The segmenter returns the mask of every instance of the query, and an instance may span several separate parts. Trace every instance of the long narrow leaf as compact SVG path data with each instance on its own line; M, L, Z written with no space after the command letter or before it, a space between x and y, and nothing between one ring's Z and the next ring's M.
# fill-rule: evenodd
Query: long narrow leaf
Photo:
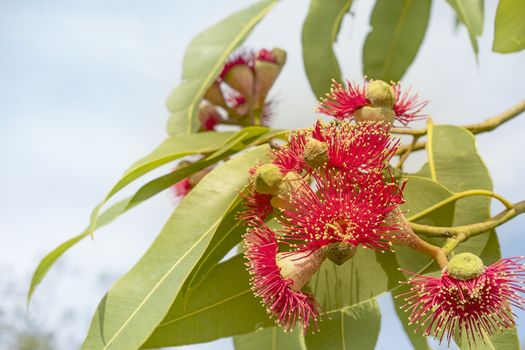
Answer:
M182 82L170 95L167 105L171 114L168 123L168 131L170 135L177 134L192 133L197 131L199 127L199 122L197 117L198 107L206 91L216 78L230 53L241 43L254 27L270 10L277 0L265 0L233 14L195 37L190 44L185 54L183 68Z

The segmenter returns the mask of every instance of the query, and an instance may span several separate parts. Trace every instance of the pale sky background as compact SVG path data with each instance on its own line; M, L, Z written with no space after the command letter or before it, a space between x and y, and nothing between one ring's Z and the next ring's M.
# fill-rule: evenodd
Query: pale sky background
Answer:
M252 3L248 0L186 1L95 1L0 1L0 158L2 162L0 212L0 289L9 289L12 297L0 301L0 314L10 314L14 308L23 306L30 276L38 261L58 244L80 232L86 224L91 210L131 163L151 150L164 138L167 115L165 99L179 81L184 50L193 36L229 14ZM525 97L525 53L502 55L491 52L496 0L487 0L484 35L480 41L479 65L477 65L464 27L454 34L454 15L444 0L433 2L430 26L419 54L403 81L420 91L420 96L432 100L428 110L437 123L460 124L479 121L503 111ZM44 330L55 334L60 349L76 348L83 338L93 313L105 290L139 258L157 234L173 209L173 202L168 193L162 193L97 233L94 241L88 239L67 253L42 284L30 309L30 318ZM316 101L307 83L301 60L300 31L309 1L287 0L279 3L254 31L245 45L255 48L280 46L288 51L289 60L271 94L279 99L273 126L284 128L306 127L316 119L313 109ZM525 115L493 132L478 137L481 152L493 176L496 191L514 202L525 198L524 175ZM346 16L336 48L346 78L362 79L361 52L373 1L357 0L351 8L356 17ZM382 332L376 349L391 349L393 340L399 348L410 348L388 298L382 297L380 301L383 311ZM520 217L499 229L503 256L524 255L525 217ZM224 339L213 343L183 347L187 349L231 349L231 339ZM519 328L520 338L525 337L522 317ZM408 166L415 171L419 166L417 159Z

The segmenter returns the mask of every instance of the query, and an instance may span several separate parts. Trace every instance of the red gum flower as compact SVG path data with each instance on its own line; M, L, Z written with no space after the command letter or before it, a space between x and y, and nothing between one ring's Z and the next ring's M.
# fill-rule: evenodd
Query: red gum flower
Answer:
M226 62L220 74L219 73L220 80L223 80L225 76L228 72L230 70L234 67L240 65L246 65L253 70L255 62L255 54L253 50L242 49L235 53L230 56Z
M276 63L276 60L275 56L272 51L265 49L260 49L257 53L256 58L257 60L262 61L273 63Z
M425 115L420 113L427 104L428 104L428 100L420 101L418 99L418 93L412 93L410 87L408 90L402 91L400 82L393 85L395 97L394 111L397 119L404 125L406 125L410 122L416 120L425 118Z
M328 167L335 168L348 173L349 177L354 177L356 180L372 172L382 171L388 162L395 153L399 144L399 140L394 140L390 134L387 127L383 123L377 122L364 122L356 125L347 123L342 124L334 123L323 125L319 120L314 127L312 137L327 144Z
M369 103L368 99L366 97L366 80L362 87L355 83L347 80L347 85L346 89L340 82L333 80L330 93L328 93L326 98L321 98L321 103L318 108L318 112L333 116L336 118L341 120L352 117L356 111Z
M416 275L405 283L412 285L411 291L402 295L408 303L403 306L406 312L410 312L409 319L411 323L419 323L418 329L426 326L424 332L426 336L431 335L441 342L445 336L449 344L455 331L459 331L460 338L464 331L470 347L476 344L476 338L484 338L484 334L491 336L502 330L515 327L511 305L523 309L525 299L518 293L525 293L523 286L525 282L525 266L521 263L525 257L514 257L500 260L492 265L485 268L484 272L478 277L467 280L456 279L444 271L440 278Z
M366 89L367 83L365 80L362 86L348 80L346 88L340 83L333 81L330 92L326 98L321 98L321 102L318 108L318 112L330 115L340 120L351 119L356 111L362 107L370 105L370 101L366 98ZM412 93L410 89L402 91L400 83L396 83L391 86L394 89L395 101L393 109L397 120L402 124L406 126L409 122L423 118L426 116L421 113L423 109L428 103L428 101L419 101L417 93Z
M255 190L254 186L251 182L247 187L247 192L242 194L244 201L244 208L239 212L238 219L250 224L257 219L264 221L271 213L273 209L271 203L272 195L259 193Z
M278 245L273 231L263 222L258 222L250 227L244 237L246 247L245 256L248 261L246 265L251 276L251 283L254 293L261 298L269 313L276 317L276 322L287 331L294 329L297 323L301 321L304 333L311 321L315 322L318 316L317 305L315 301L311 295L299 291L295 291L290 288L294 282L290 279L283 278L281 274L281 270L277 263Z
M176 183L172 186L173 192L174 192L176 197L183 197L187 195L190 191L191 190L191 186L189 178L184 178L184 179Z
M396 226L385 224L385 217L403 201L400 189L392 184L384 184L380 174L373 174L369 177L368 182L358 186L351 185L343 174L329 170L322 170L313 174L316 183L317 191L315 191L304 181L298 190L290 195L290 208L283 209L281 222L284 234L282 241L290 244L300 251L313 251L332 243L345 242L354 246L361 245L379 251L390 250L390 240L395 237Z
M293 132L290 137L287 145L281 147L277 150L273 150L274 157L273 164L277 165L284 174L293 171L301 172L309 167L304 160L304 149L307 140L307 136L304 132L298 131L300 132Z
M338 169L347 173L349 178L354 178L354 182L372 172L382 171L397 149L400 141L393 139L385 125L379 122L365 122L357 124L341 123L333 123L327 124L317 121L310 135L315 139L327 143L328 167ZM283 173L294 171L300 172L304 170L311 172L312 170L304 160L304 150L308 137L304 132L296 132L291 135L287 146L282 147L274 153L275 158L273 163L279 166Z

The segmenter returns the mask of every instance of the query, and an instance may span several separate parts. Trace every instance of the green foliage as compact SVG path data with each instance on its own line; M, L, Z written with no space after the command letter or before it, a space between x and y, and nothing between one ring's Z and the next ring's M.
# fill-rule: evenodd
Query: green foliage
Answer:
M453 192L458 192L473 189L479 189L492 190L492 180L487 168L478 152L475 137L467 130L456 126L444 125L433 126L429 125L427 151L429 163L429 177L433 180L438 182ZM453 225L463 225L482 221L490 218L490 198L478 196L463 199L456 203L456 208ZM500 258L499 246L495 232L491 231L471 238L458 247L457 252L467 251L478 255L485 252L482 256L485 263L490 264ZM494 240L489 240L490 236L494 236Z
M440 184L432 180L418 176L409 176L407 179L407 184L403 193L405 198L406 202L401 208L407 212L409 218L438 203L450 197L452 193ZM399 266L408 271L417 272L424 270L429 267L432 271L438 268L436 264L427 256L405 246L396 246L396 258ZM455 207L453 202L417 220L415 222L437 226L448 226L452 224L454 215ZM430 241L434 244L442 244L443 238L433 239L433 240L422 237L424 239Z
M154 348L180 345L213 340L218 338L252 332L263 327L270 327L274 323L254 295L248 283L249 277L244 264L244 258L239 255L214 267L201 283L189 293L187 300L179 294L177 298L162 321L147 341L143 346L147 348Z
M498 4L495 21L494 31L493 52L508 53L520 51L525 49L525 2L521 0L500 0Z
M265 0L257 3L228 17L197 36L193 39L185 53L183 68L182 83L173 91L168 100L167 105L171 113L168 123L168 134L180 134L196 132L199 128L198 113L198 106L205 93L219 74L225 61L231 52L241 43L254 27L270 10L276 2L275 0Z
M42 260L34 273L28 295L28 301L53 264L71 247L132 208L179 181L209 166L225 161L204 177L181 202L151 246L133 268L111 287L100 303L92 322L82 349L126 349L167 347L208 341L233 335L236 349L373 349L377 341L381 317L376 298L386 292L394 296L407 291L407 285L398 283L409 277L397 268L416 273L437 273L438 267L431 258L406 246L395 246L395 252L380 253L358 247L354 257L340 267L327 260L303 289L313 294L320 307L320 332L303 336L299 329L287 334L277 327L252 292L244 259L241 255L222 261L241 240L246 227L236 219L241 206L241 192L248 181L250 168L269 161L269 140L286 138L289 131L243 125L237 132L199 132L198 107L209 86L214 82L228 56L246 37L275 4L275 0L259 2L230 16L194 38L185 53L182 82L169 97L169 137L152 152L131 166L92 212L90 224L83 232L58 246ZM397 174L408 181L403 192L406 202L401 208L411 222L434 226L455 226L481 222L490 218L490 197L477 196L451 201L433 210L436 205L455 198L455 194L469 190L493 190L490 175L477 149L474 136L467 130L459 127L429 123L426 148L428 161L417 174ZM366 39L362 54L364 72L372 79L400 80L413 62L423 41L430 17L431 0L377 0L370 21L372 28ZM352 0L312 1L302 29L302 47L305 70L313 92L318 97L327 92L332 79L342 81L341 70L333 49L343 18L352 5ZM495 25L494 52L514 52L525 48L524 5L519 0L500 0ZM447 0L454 10L459 22L465 25L476 55L478 51L477 39L483 32L483 0ZM199 160L148 182L132 195L101 211L111 198L131 183L161 166L190 155L200 155ZM481 256L487 265L499 259L500 251L497 236L493 230L473 237L462 243L454 252L468 251ZM516 329L489 338L479 349L513 349L518 347ZM398 310L397 314L415 350L429 350L426 338L413 332L405 312ZM438 247L446 243L443 237L421 237ZM267 223L278 231L279 225L274 218ZM405 300L393 298L398 309ZM466 348L463 340L457 339L460 348Z
M82 349L101 348L132 349L140 346L160 322L173 302L188 276L203 254L225 215L238 199L238 190L244 186L248 177L248 169L264 159L269 148L261 146L238 157L233 158L210 173L188 194L176 209L155 241L138 263L111 288L101 302L94 317L87 337Z
M234 342L235 350L265 350L269 349L274 350L280 349L293 350L307 350L303 337L299 329L292 332L284 332L280 327L276 326L257 331L254 333L247 334L234 337Z
M332 79L342 82L342 79L339 64L333 48L333 44L337 39L343 17L349 10L353 0L334 0L329 2L320 0L311 0L308 13L303 25L302 32L302 47L305 70L307 76L314 95L318 98L323 96L329 91Z
M446 0L454 10L459 21L463 23L468 31L470 40L474 51L477 56L479 50L477 41L477 37L481 36L483 32L483 23L484 9L483 0Z
M330 313L326 319L319 323L319 332L305 335L305 340L308 350L334 349L363 350L374 350L379 334L381 319L380 311L376 300L372 299L368 301Z
M373 79L379 79L387 81L399 81L413 61L424 38L430 16L431 0L377 0L370 21L372 28L366 39L363 50L363 60L364 74Z

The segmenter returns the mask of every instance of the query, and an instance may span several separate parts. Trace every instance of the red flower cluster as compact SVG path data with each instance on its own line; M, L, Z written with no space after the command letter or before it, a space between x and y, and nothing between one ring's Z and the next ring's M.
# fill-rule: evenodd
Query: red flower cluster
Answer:
M509 329L515 326L514 318L511 306L523 309L525 300L519 293L525 293L523 285L525 281L525 267L522 262L524 257L505 258L486 268L479 276L464 280L453 277L445 268L440 278L416 275L406 283L413 286L410 291L402 295L407 303L402 307L409 313L409 322L419 324L418 328L423 328L425 336L431 335L441 342L445 337L449 344L456 331L460 337L465 336L470 347L475 346L477 339L484 339L486 335L491 336L504 329Z
M251 125L267 125L270 120L272 101L267 98L269 91L276 80L286 60L286 53L282 50L276 48L272 50L262 49L257 51L246 49L239 50L228 58L217 78L204 96L205 101L201 106L200 116L201 130L206 131L215 130L215 126L222 123L232 125L246 126Z
M317 122L311 130L292 133L287 145L273 149L273 162L252 170L252 178L245 194L245 211L241 213L240 218L246 220L250 228L245 236L247 258L253 289L284 329L292 329L300 320L304 331L318 315L317 306L312 296L300 289L318 269L325 257L332 259L326 250L333 243L343 243L352 248L362 246L380 251L389 250L396 226L385 222L385 217L403 202L402 191L386 170L386 166L398 146L389 133L389 125L381 122L365 122L354 124L337 122L327 123ZM275 215L283 228L279 234L272 231L263 221L277 209L279 213ZM286 253L278 253L279 243L289 247L290 251ZM286 254L286 259L279 259L279 254ZM295 273L289 274L291 268Z

